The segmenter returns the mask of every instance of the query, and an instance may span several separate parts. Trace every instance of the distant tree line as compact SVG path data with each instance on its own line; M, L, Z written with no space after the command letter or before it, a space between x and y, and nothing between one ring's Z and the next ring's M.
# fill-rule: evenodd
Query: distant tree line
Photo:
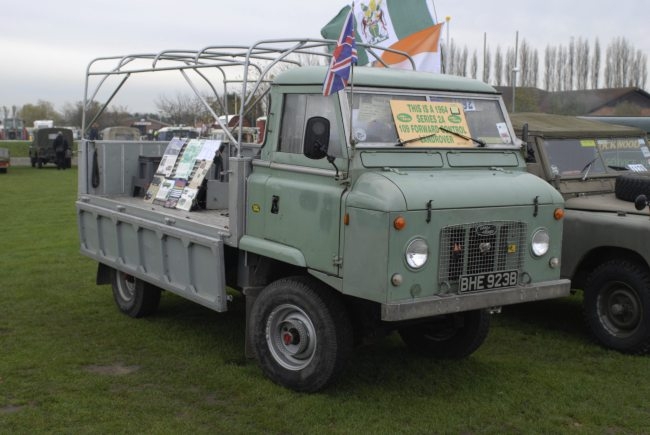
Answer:
M516 54L514 47L505 47L497 46L494 52L488 47L484 50L482 62L476 49L470 55L467 46L459 47L452 38L448 48L443 43L442 48L443 64L448 66L447 73L481 79L487 83L498 86L512 86L516 76L516 86L525 87L537 87L549 91L559 91L630 87L645 88L648 74L647 63L647 54L636 48L624 37L616 37L603 52L597 37L592 45L587 39L572 37L567 45L547 45L542 55L523 38L520 42ZM517 74L512 73L515 67L519 68Z
M541 88L548 91L582 90L604 88L635 87L643 89L647 83L647 54L634 48L630 42L622 37L613 39L603 52L597 37L592 45L586 38L571 38L567 45L547 45L542 55L523 38L518 45L515 63L515 48L498 46L493 50L487 46L481 57L476 49L470 52L467 46L460 46L452 39L448 47L442 43L443 66L448 64L448 73L480 79L495 86L512 86L515 75L512 70L517 67L516 86ZM130 119L137 118L157 119L163 123L193 125L213 122L213 117L197 96L179 94L175 97L161 96L155 101L156 113L130 113L125 106L110 106L99 119L100 128L117 125L128 125ZM54 120L56 126L82 126L83 102L66 103L61 111L57 111L50 102L40 100L35 104L26 104L18 109L17 115L24 120L26 126L31 126L35 120L46 119ZM242 98L236 93L229 93L225 104L219 99L207 96L203 97L218 115L238 113ZM264 101L260 101L247 116L252 120L265 113ZM92 102L87 115L87 124L101 108L99 102ZM315 59L300 59L304 64L323 64L319 57Z

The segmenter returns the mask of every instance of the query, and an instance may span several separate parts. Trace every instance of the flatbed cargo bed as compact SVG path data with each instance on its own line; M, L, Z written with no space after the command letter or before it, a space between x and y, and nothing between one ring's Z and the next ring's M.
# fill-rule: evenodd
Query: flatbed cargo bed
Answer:
M229 217L226 210L214 210L186 211L167 208L145 202L143 198L120 195L109 196L81 195L77 203L81 252L107 266L120 270L220 312L227 310L223 247L225 238L229 236Z

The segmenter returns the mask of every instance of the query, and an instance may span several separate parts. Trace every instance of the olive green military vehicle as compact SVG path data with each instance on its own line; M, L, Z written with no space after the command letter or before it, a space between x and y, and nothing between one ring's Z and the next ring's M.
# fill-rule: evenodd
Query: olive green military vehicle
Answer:
M647 353L650 349L650 239L650 221L647 207L642 203L639 211L634 202L640 194L650 194L650 152L644 130L565 116L534 113L519 113L510 115L517 134L525 140L529 171L545 179L563 194L565 199L564 238L562 253L562 276L571 279L573 288L583 290L583 309L586 323L596 340L606 347L629 353Z
M214 98L226 98L230 92L217 93L206 81L231 76L244 97L236 128L228 128L205 99L204 104L227 137L222 140L175 138L168 142L82 141L79 159L79 189L77 205L81 252L99 262L97 283L112 284L114 300L122 312L135 318L154 312L164 289L222 313L236 290L246 298L246 350L271 380L300 391L316 391L339 376L354 346L396 330L410 349L432 357L465 357L473 353L487 337L490 315L502 306L569 295L570 281L560 278L563 199L547 182L529 174L499 93L479 80L385 68L355 67L353 87L324 97L325 67L300 67L294 54L324 53L331 40L262 41L249 48L212 47L197 51L168 51L155 55L97 59L88 66L85 95L96 95L91 84L105 85L105 76L176 70L200 98L211 90ZM261 100L268 116L263 144L243 142L243 120ZM132 196L139 169L155 157L162 158L144 198Z
M56 154L53 143L60 131L69 145L69 150L73 149L73 130L65 128L54 127L52 128L42 128L34 129L32 142L29 148L29 154L31 166L40 168L49 163L56 164ZM69 168L70 157L66 157L66 164Z

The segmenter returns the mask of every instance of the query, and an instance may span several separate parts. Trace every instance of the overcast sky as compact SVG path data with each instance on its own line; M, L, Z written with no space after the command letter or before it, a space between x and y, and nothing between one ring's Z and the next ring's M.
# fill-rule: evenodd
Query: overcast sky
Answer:
M82 101L86 65L95 57L156 52L168 49L199 49L209 45L243 45L270 38L320 38L320 30L347 2L333 0L322 1L288 0L262 1L187 0L181 1L156 0L60 0L56 2L40 2L34 7L4 7L0 18L0 108L47 101L52 102L57 110L62 110L65 103ZM650 3L646 0L628 0L617 2L598 0L548 0L541 2L510 0L434 0L439 22L451 15L449 34L456 44L477 50L482 56L483 34L487 34L488 45L493 53L497 45L514 47L516 32L542 55L546 45L568 45L571 37L587 39L592 43L598 37L603 52L615 37L625 37L635 49L640 49L650 57L650 35L649 31ZM179 93L161 87L146 97L124 98L115 101L132 112L156 111L155 100L161 96L173 97Z

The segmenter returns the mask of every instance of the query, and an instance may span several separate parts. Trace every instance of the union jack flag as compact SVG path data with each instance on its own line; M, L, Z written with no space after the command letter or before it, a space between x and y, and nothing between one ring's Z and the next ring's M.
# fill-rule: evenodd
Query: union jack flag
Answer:
M345 88L350 77L352 64L357 64L358 59L354 31L354 22L353 9L351 9L347 17L333 54L323 86L323 95L328 96Z

